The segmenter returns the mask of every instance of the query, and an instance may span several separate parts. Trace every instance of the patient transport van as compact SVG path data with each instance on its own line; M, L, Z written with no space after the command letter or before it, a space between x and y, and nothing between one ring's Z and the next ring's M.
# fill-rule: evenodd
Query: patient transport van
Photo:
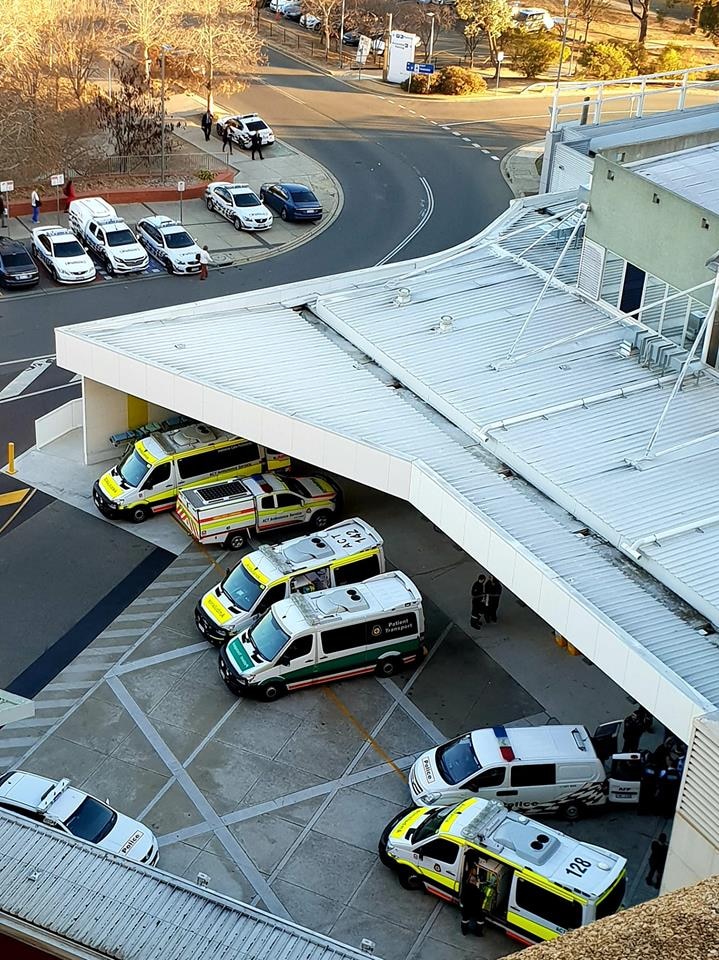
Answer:
M480 885L485 893L485 919L525 946L556 938L563 933L615 913L622 904L626 882L626 860L613 852L575 839L536 822L494 800L471 798L451 807L424 807L402 812L386 826L379 843L380 860L397 873L400 884L408 890L425 890L457 905L463 898L463 884L473 881L468 872L476 866Z
M195 607L195 623L203 636L213 644L219 645L255 623L277 602L296 593L306 593L358 582L384 572L385 562L382 539L376 530L358 517L326 528L321 534L307 535L273 546L265 545L245 556L223 581L204 595Z
M424 619L421 595L410 579L397 570L345 587L337 587L307 595L298 594L273 605L269 612L254 626L246 630L221 649L219 660L220 675L230 690L239 695L255 695L267 701L275 700L289 691L312 685L372 673L385 677L391 676L405 665L419 662L423 656Z
M310 524L316 531L326 528L337 509L341 496L339 489L323 477L282 477L272 474L264 474L242 480L237 478L182 490L177 499L176 517L197 541L207 544L222 544L228 549L237 550L244 544L247 533L251 531L265 532L296 524Z
M100 512L111 519L127 518L138 523L159 512L174 509L179 490L205 482L209 483L229 478L288 468L291 462L285 455L272 452L253 442L224 433L201 423L191 423L177 429L154 433L133 443L119 463L95 482L93 489L93 499Z

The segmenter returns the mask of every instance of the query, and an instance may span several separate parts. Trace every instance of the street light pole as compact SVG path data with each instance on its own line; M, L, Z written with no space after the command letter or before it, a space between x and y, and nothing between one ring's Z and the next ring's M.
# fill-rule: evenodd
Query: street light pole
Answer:
M343 49L344 43L343 39L344 35L345 13L345 0L342 0L341 9L340 31L339 44L339 68L342 69L343 65Z
M556 82L555 87L558 92L560 83L567 37L568 18L569 6L569 0L564 0L564 18L559 62Z
M166 52L164 44L161 48L161 182L164 187L165 181L165 52Z
M431 26L429 44L429 49L428 62L431 63L432 62L434 42L435 20L435 13L429 13L428 15L431 20Z

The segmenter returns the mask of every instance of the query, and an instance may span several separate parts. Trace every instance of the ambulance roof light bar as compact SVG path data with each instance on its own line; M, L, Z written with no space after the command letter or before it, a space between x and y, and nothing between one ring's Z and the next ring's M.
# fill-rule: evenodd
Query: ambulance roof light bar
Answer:
M506 762L511 762L517 759L511 744L506 728L503 726L496 726L492 728L494 733L497 738L498 745L502 759Z

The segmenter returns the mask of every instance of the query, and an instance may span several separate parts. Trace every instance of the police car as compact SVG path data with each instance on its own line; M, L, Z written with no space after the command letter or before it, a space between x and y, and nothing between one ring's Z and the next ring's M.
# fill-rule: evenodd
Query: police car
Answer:
M218 119L216 123L216 132L219 137L223 137L225 128L228 128L230 139L246 149L250 148L253 135L258 132L262 146L266 146L275 143L275 137L273 131L260 116L255 113L246 115L234 115Z
M242 230L256 231L269 229L273 222L272 214L247 183L213 182L208 185L205 192L205 198L207 209L218 213L231 222L237 231Z
M46 268L55 281L66 284L90 282L96 278L96 270L93 262L80 243L68 229L56 225L36 228L32 230L32 251L35 256Z
M154 866L159 860L159 845L153 833L141 823L118 812L105 803L70 785L70 780L55 781L35 774L22 771L8 771L0 777L0 809L46 825L96 845L101 849L125 857L130 860Z
M137 239L154 258L165 265L169 273L198 273L200 268L200 248L183 227L170 218L163 216L150 216L137 221Z

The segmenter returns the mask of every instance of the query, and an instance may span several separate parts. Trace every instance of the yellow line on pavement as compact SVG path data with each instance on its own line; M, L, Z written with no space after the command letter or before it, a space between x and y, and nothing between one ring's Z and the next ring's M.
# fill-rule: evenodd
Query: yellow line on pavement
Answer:
M337 708L352 724L375 751L392 769L405 783L407 780L407 776L397 765L385 751L361 722L348 708L334 691L330 687L324 686L322 689L327 698L331 700Z
M3 494L0 494L0 507L18 503L24 499L29 492L30 487L21 489Z
M36 488L33 488L20 504L10 517L0 527L0 534L2 534L20 512L29 502L36 492Z

